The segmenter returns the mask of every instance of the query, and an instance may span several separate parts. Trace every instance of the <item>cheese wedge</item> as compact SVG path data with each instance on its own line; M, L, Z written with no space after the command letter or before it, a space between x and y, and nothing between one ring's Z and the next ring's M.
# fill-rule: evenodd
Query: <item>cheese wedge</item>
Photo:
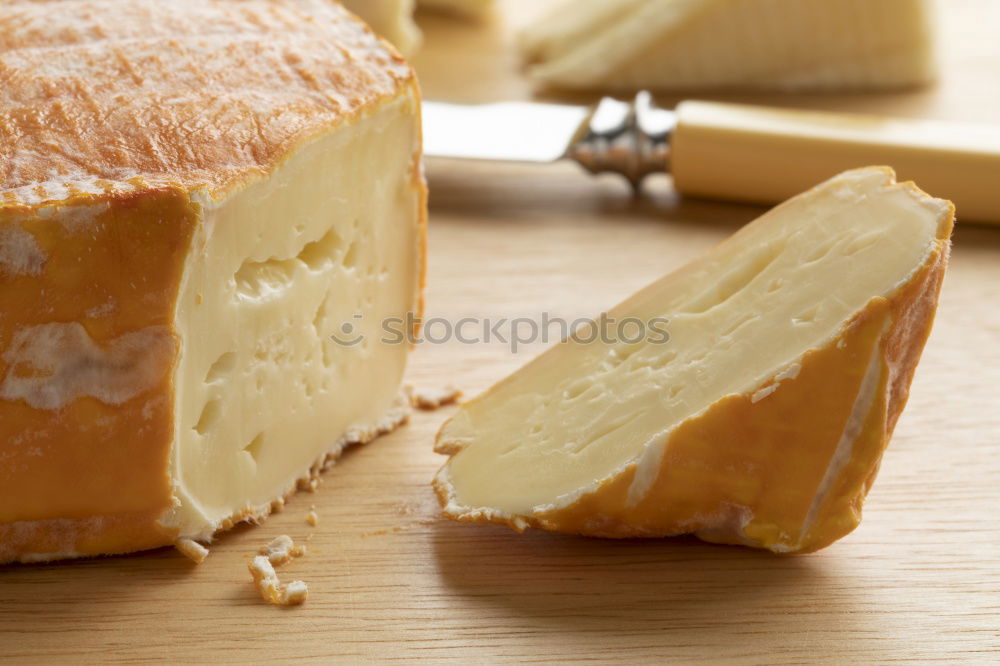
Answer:
M343 0L343 4L370 25L375 32L389 41L406 56L412 56L422 44L423 35L414 18L414 12L417 6L437 11L443 11L460 17L481 18L493 7L493 0Z
M402 54L409 56L417 51L422 41L422 33L413 18L415 0L343 0L343 4L367 23L378 34L393 44Z
M906 397L917 361L929 332L948 255L954 208L950 203L927 196L910 183L897 184L890 169L868 168L846 172L773 209L697 260L654 283L610 311L599 328L587 326L463 407L438 433L437 450L452 456L434 480L445 514L459 521L487 522L604 537L662 536L693 533L709 541L763 547L779 553L821 549L851 531L860 522L860 509Z
M418 88L410 67L337 3L326 0L252 0L206 3L199 0L8 1L0 18L0 67L5 83L0 102L0 561L32 561L146 549L186 539L203 541L237 521L259 519L348 444L365 441L397 424L407 413L396 401L408 349L379 342L379 321L420 310L426 193L421 168Z
M577 0L556 6L549 15L526 28L520 36L521 49L535 79L555 87L620 90L653 89L705 89L716 88L821 90L898 88L925 84L935 77L932 37L932 12L927 0L672 0Z
M444 11L461 16L473 18L481 18L492 10L494 6L494 0L418 0L418 4L421 9L426 8L438 11Z

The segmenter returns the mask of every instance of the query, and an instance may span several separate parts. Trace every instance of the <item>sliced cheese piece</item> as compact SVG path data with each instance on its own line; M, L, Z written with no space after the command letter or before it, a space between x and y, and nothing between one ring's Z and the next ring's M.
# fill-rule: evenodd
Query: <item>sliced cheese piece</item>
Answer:
M916 363L929 332L948 253L954 211L950 203L927 196L910 183L896 184L890 169L869 168L846 172L772 210L702 257L644 289L606 314L603 336L587 327L465 405L439 432L437 450L452 456L434 481L446 514L455 519L605 537L660 536L694 533L710 541L757 546L779 552L810 551L832 543L858 525L861 505L905 400Z
M417 51L422 41L422 33L413 18L416 0L343 0L343 4L367 23L378 34L393 44L402 54L409 56Z
M422 44L423 35L414 18L414 12L417 7L446 12L460 17L481 18L493 8L493 0L343 0L343 4L370 25L375 32L389 41L406 56L412 56Z
M737 88L834 90L896 88L925 84L935 77L932 31L932 12L927 0L674 0L577 0L556 6L548 15L526 28L520 36L522 50L536 80L558 87L620 90Z
M480 18L489 13L493 8L495 3L494 0L418 0L418 4L421 9L425 8L437 11L443 11L466 17L476 18Z
M6 82L0 104L0 461L0 562L126 552L189 540L204 542L236 521L262 518L348 444L366 441L405 419L409 408L398 390L408 349L380 342L378 321L420 310L426 194L421 169L418 89L409 66L339 4L325 0L255 0L209 3L191 0L8 1L0 18L0 66Z

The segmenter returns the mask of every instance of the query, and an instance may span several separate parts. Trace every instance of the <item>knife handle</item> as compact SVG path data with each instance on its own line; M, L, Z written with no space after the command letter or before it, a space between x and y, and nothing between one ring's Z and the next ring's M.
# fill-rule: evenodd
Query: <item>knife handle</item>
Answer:
M870 165L893 166L901 180L913 180L920 187L940 197L952 199L961 218L1000 225L1000 127L822 112L798 111L719 103L688 101L677 106L675 123L670 139L670 168L676 189L686 195L770 204L784 200L846 169Z

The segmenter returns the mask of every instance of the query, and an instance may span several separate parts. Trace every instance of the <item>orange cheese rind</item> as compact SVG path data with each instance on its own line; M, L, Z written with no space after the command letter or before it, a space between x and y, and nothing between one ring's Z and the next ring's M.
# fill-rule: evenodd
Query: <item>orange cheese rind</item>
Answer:
M0 563L13 562L34 563L103 555L115 555L173 545L187 538L178 536L177 530L163 525L164 514L176 504L172 497L159 509L131 514L112 514L73 519L32 520L0 523ZM374 424L352 428L335 442L329 451L321 455L271 502L254 506L249 505L220 522L213 533L199 540L208 541L242 522L259 523L282 508L285 502L300 489L315 481L339 459L347 448L368 443L406 423L410 416L409 395L401 391L394 404L381 420Z
M886 186L906 189L932 207L938 217L937 233L923 261L889 293L875 296L831 337L774 373L770 379L739 393L720 397L702 411L666 427L633 458L607 476L521 515L462 503L451 478L450 461L438 473L433 484L445 515L457 521L506 525L520 533L529 527L558 532L610 538L655 537L693 534L706 541L760 547L779 553L808 552L823 548L852 531L860 522L862 505L907 398L910 382L931 326L949 253L954 211L952 203L932 199L910 182L896 184L891 169L883 169ZM471 444L471 439L449 439L449 420L439 434L435 450L453 457ZM466 404L487 400L496 387Z

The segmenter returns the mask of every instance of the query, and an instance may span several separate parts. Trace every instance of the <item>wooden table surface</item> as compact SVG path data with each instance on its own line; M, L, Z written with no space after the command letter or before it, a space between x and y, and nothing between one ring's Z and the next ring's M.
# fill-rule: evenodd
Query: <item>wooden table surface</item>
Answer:
M452 523L442 519L428 482L443 460L431 451L434 432L454 408L415 414L407 427L346 455L314 494L301 494L260 527L240 527L218 540L206 562L197 567L170 549L117 558L0 568L0 660L12 662L90 662L451 661L460 663L592 660L769 663L1000 661L1000 229L959 225L936 325L859 530L821 553L783 558L739 547L712 546L690 539L613 542ZM430 163L431 211L428 317L591 316L714 244L760 213L756 208L676 199L665 177L649 183L645 198L633 201L626 187L611 177L592 180L570 165L540 168ZM848 96L739 96L739 100L993 122L1000 118L1000 4L992 0L949 0L943 18L943 83L924 92ZM427 98L473 101L532 95L510 46L511 27L537 10L530 0L503 2L504 21L478 27L436 17L422 17L428 44L416 60ZM497 344L422 344L413 355L408 379L419 387L436 388L450 382L473 394L525 362L544 346L531 344L515 353ZM311 597L305 606L287 610L262 604L249 582L245 561L256 548L282 532L309 541L309 554L282 570L309 583ZM316 504L321 523L313 529L304 522L309 505Z

